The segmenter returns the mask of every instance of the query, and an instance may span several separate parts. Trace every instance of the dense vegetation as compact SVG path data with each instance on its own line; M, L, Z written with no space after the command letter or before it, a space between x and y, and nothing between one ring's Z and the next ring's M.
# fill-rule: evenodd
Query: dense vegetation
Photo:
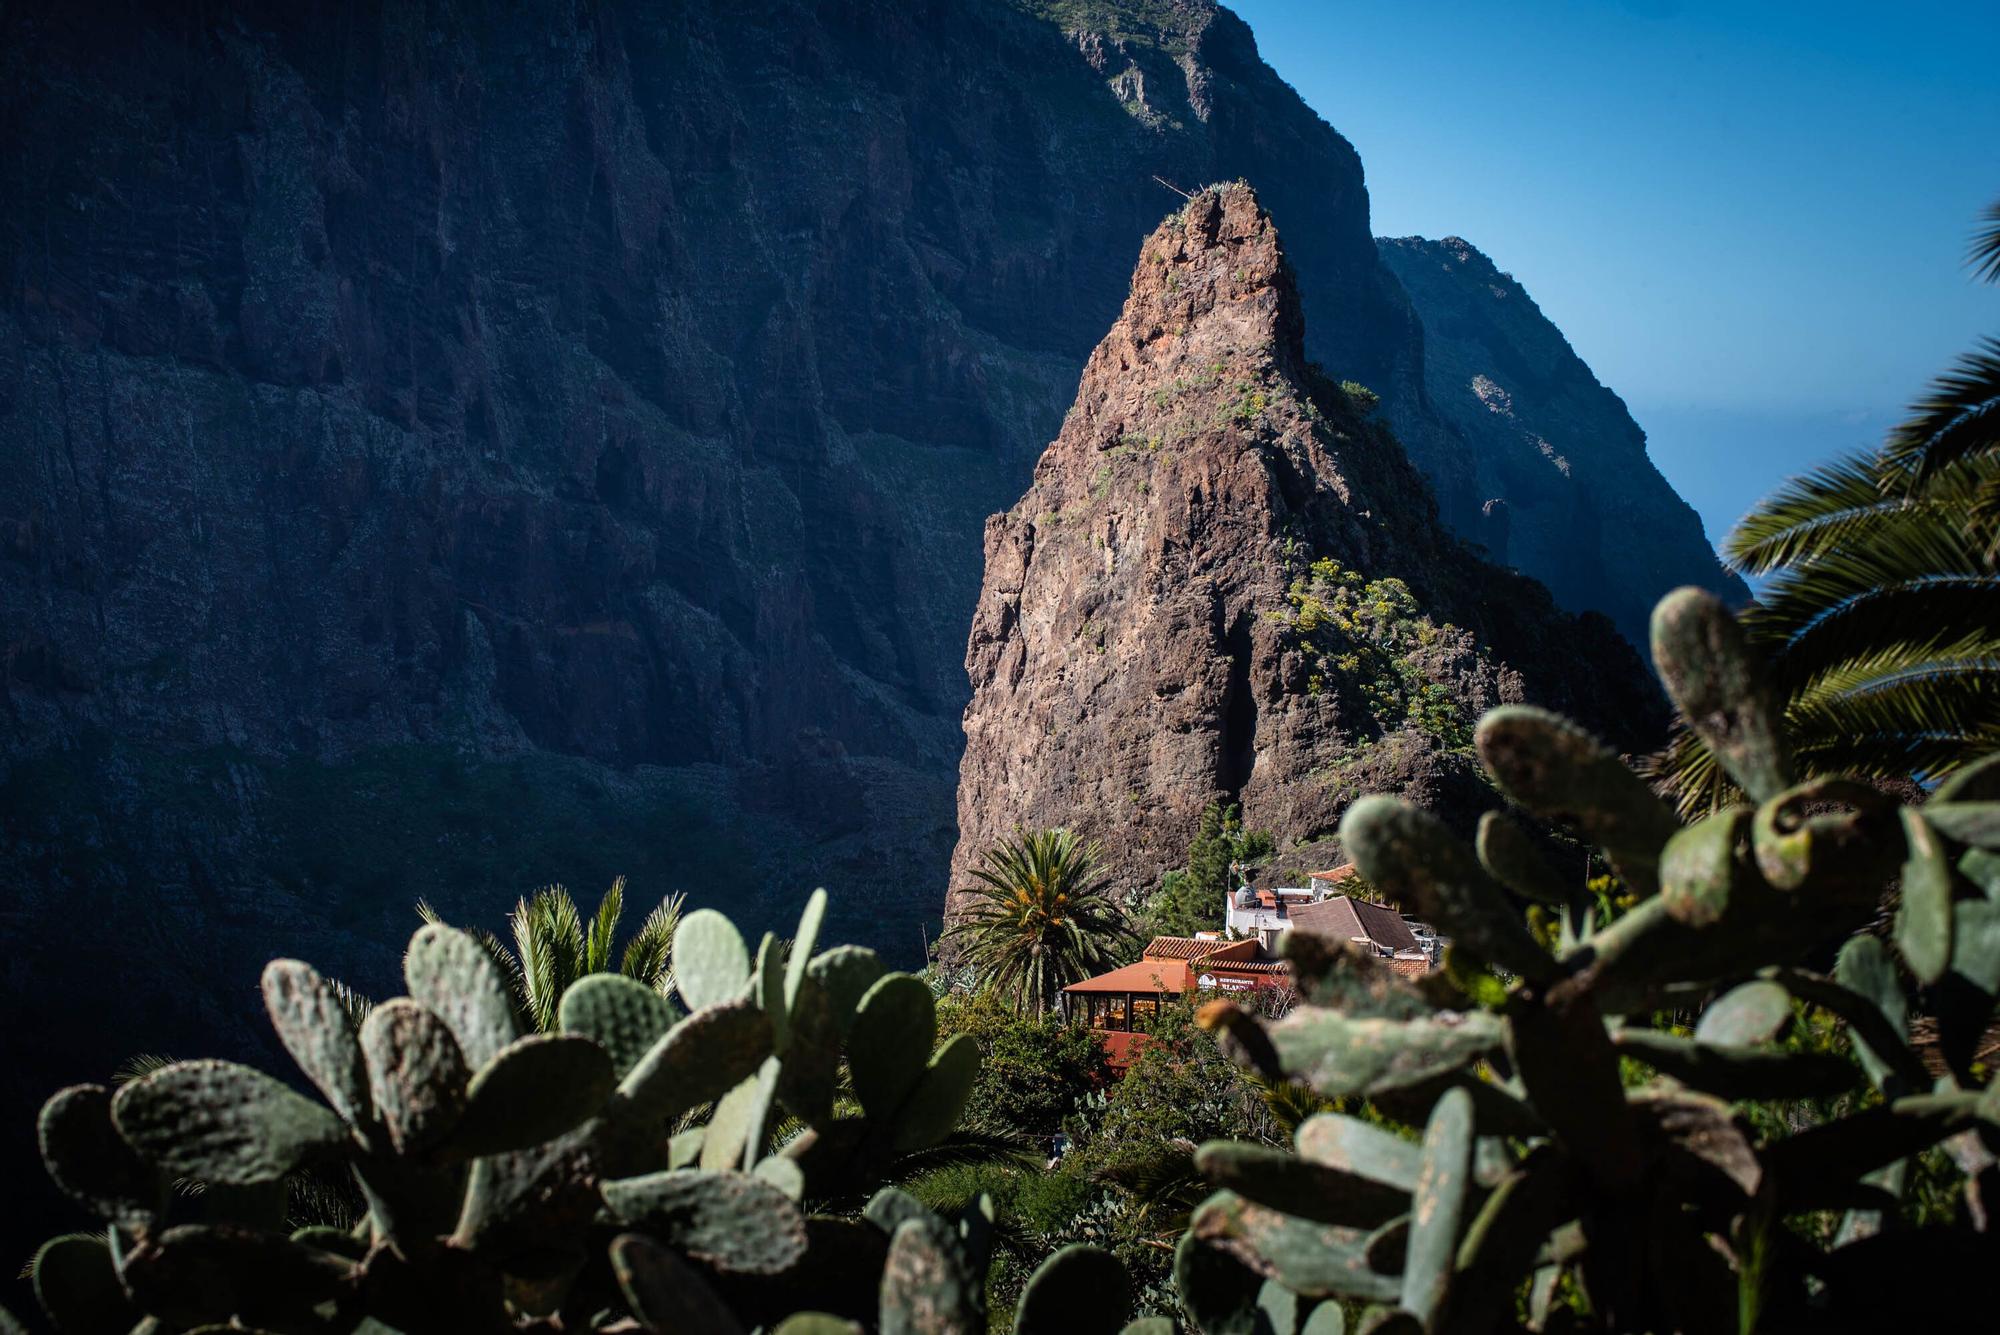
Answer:
M1122 912L1110 898L1100 868L1100 850L1062 829L1019 832L988 851L974 870L969 902L941 944L959 952L989 987L1002 991L1022 1007L1040 1014L1058 1003L1062 987L1118 964L1132 936Z
M1215 802L1205 808L1189 846L1186 866L1166 873L1158 890L1144 908L1143 928L1152 935L1193 936L1197 931L1219 930L1223 925L1223 896L1241 882L1233 868L1253 867L1275 852L1275 840L1267 830L1245 830L1237 806Z
M356 1014L338 988L301 962L275 961L263 978L272 1024L320 1100L225 1061L172 1062L119 1087L75 1086L49 1100L38 1130L50 1175L109 1231L56 1238L34 1260L36 1293L64 1331L173 1330L220 1322L264 1330L974 1330L1113 1332L1142 1310L1141 1331L1372 1331L1873 1329L1953 1320L1966 1268L1988 1253L2000 1115L1982 1053L2000 989L2000 759L1967 768L1913 809L1853 782L1797 781L1755 653L1718 603L1690 589L1656 613L1656 656L1675 703L1753 801L1686 826L1605 748L1567 722L1524 706L1489 713L1475 739L1492 781L1529 816L1565 822L1601 848L1626 893L1610 914L1550 873L1511 816L1489 815L1470 848L1407 803L1371 797L1347 814L1342 839L1368 880L1454 937L1454 967L1413 986L1362 953L1304 938L1289 942L1301 1004L1279 1017L1220 1002L1168 1010L1129 1076L1109 1084L1086 1034L1041 1014L1022 993L946 997L849 946L815 953L825 896L815 896L788 948L768 934L754 954L720 914L691 913L673 935L674 996L615 972L585 973L561 994L554 1032L538 1033L489 946L439 923L418 932L404 965L410 994ZM358 1222L325 1222L300 1179L340 1173L360 1185ZM1045 1171L994 1138L998 1123L1022 1139L1063 1133L1071 1148ZM1888 938L1864 929L1891 880L1901 892ZM1935 1075L1913 1040L1912 1003L1928 1016Z

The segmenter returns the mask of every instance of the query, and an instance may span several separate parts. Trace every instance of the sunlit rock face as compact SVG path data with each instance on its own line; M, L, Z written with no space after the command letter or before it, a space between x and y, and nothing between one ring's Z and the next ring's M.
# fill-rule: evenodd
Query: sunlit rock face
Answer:
M1017 827L1067 826L1102 844L1111 882L1133 901L1182 861L1206 803L1240 803L1246 824L1306 843L1330 834L1347 804L1365 791L1394 790L1463 821L1492 801L1470 758L1470 725L1497 703L1532 701L1563 709L1631 745L1657 724L1660 709L1636 656L1605 619L1564 614L1539 584L1486 563L1440 527L1431 491L1379 417L1373 394L1331 380L1307 359L1309 325L1276 225L1247 185L1202 191L1144 241L1123 312L1087 362L1074 403L1021 501L987 524L985 580L966 651L973 696L966 712L953 890L962 895L981 854Z

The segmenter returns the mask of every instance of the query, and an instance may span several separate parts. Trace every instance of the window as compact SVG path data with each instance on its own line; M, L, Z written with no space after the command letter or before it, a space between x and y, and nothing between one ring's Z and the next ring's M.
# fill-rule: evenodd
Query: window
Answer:
M1134 998L1131 1007L1131 1028L1133 1032L1151 1032L1158 1015L1159 1005L1157 998Z
M1122 995L1097 994L1091 996L1089 1004L1089 1020L1091 1028L1121 1032L1127 1029L1126 998Z

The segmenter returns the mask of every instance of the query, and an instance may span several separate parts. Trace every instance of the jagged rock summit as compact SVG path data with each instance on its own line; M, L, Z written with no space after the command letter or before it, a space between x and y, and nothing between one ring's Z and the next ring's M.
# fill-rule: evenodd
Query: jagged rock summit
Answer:
M983 851L1015 826L1068 825L1104 843L1115 884L1132 899L1181 861L1203 806L1217 799L1241 803L1246 821L1298 842L1326 836L1355 795L1388 788L1462 817L1483 803L1468 749L1477 714L1496 703L1529 699L1566 710L1631 743L1658 725L1660 709L1637 657L1603 617L1562 614L1541 585L1483 562L1441 528L1433 495L1375 413L1375 397L1360 385L1334 383L1306 359L1300 300L1274 225L1246 184L1204 189L1145 240L1122 315L1088 360L1075 402L1019 504L987 522L985 577L966 652L973 697L966 711L953 894Z
M1664 590L1688 583L1707 588L1738 605L1750 597L1742 581L1719 566L1695 510L1676 494L1648 456L1645 435L1617 394L1602 384L1520 283L1464 238L1406 237L1378 239L1378 253L1408 294L1421 322L1423 385L1429 408L1459 438L1454 447L1417 457L1457 532L1478 537L1493 559L1541 578L1564 607L1601 609L1636 645L1645 645L1651 608Z

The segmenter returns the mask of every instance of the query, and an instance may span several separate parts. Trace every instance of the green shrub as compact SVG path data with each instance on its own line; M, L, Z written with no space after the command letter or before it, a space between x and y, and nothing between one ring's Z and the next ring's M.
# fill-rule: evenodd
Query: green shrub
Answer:
M1083 1025L1065 1022L1054 1013L1023 1017L992 992L948 994L938 1005L939 1032L945 1036L969 1035L981 1054L980 1072L966 1103L963 1121L968 1128L1040 1140L1056 1134L1082 1098L1109 1085L1112 1077L1098 1035Z

